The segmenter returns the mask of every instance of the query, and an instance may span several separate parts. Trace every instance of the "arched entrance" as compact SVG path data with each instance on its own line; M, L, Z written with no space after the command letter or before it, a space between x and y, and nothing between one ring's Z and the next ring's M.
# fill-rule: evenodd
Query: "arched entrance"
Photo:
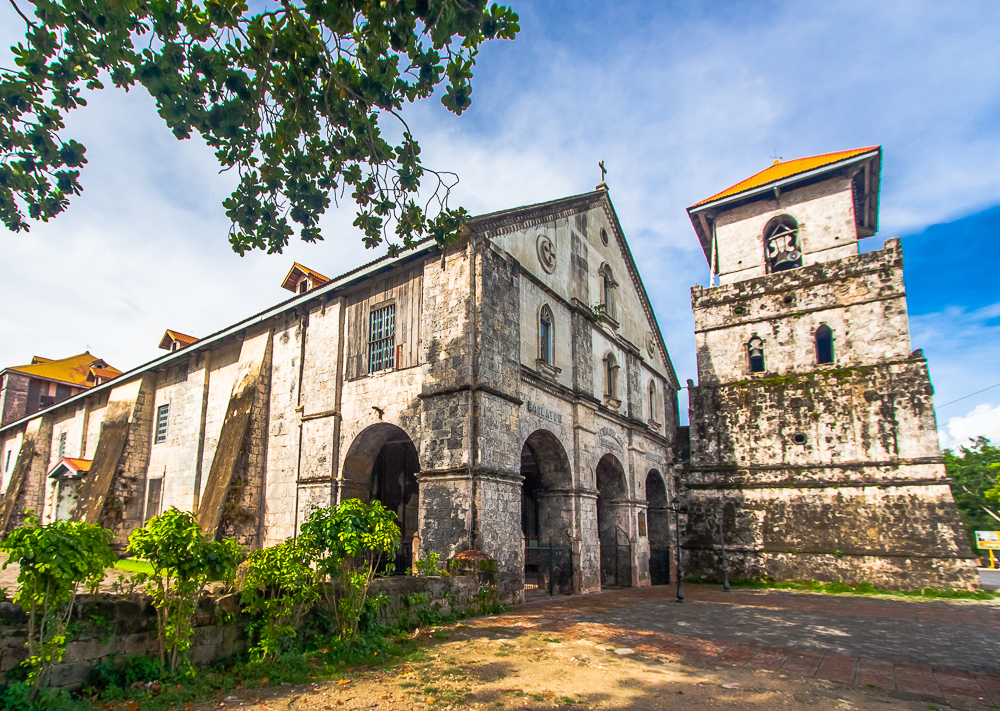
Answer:
M395 561L395 574L405 574L413 564L413 544L418 524L418 486L415 474L420 470L417 450L413 442L404 430L388 423L378 423L367 428L356 437L345 457L340 499L358 498L368 503L377 499L388 509L396 513L402 536L401 546Z
M652 469L647 475L645 483L647 506L647 522L650 559L649 570L652 585L664 585L670 582L669 505L665 482L659 471Z
M521 524L524 543L525 576L524 595L570 593L573 589L572 550L570 536L573 521L572 480L568 456L562 444L554 434L546 430L537 430L527 438L522 448L520 473L523 477L521 500Z
M596 482L598 491L597 506L597 518L600 549L601 581L602 587L630 587L632 583L631 546L628 517L629 512L627 483L623 467L617 458L611 454L605 454L599 462L596 471Z

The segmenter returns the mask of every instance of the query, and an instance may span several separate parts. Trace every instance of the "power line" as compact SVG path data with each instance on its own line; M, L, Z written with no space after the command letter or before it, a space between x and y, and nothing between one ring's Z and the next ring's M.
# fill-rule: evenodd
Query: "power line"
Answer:
M962 397L944 404L936 407L935 411L943 408L950 405L961 401L982 393L997 387L1000 387L1000 383L997 383L981 390Z

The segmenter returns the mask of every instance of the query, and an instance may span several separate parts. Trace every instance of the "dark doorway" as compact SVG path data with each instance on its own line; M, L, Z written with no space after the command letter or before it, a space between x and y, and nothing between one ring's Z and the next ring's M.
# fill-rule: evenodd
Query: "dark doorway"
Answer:
M629 497L625 474L622 465L613 454L605 454L598 464L596 475L598 492L597 505L597 519L600 550L601 584L603 588L630 587L632 585L631 542L628 531Z
M520 473L523 477L521 497L521 525L524 544L524 597L569 593L573 592L573 565L570 532L573 512L571 495L572 481L568 457L561 443L553 433L538 429L527 438L522 448Z
M416 475L419 471L419 459L415 445L403 429L387 423L381 423L368 428L358 435L352 444L344 463L344 478L341 499L358 498L368 503L376 500L395 514L402 536L400 548L394 561L393 574L406 574L413 565L413 547L418 525L419 502Z
M669 504L665 483L660 473L654 469L647 474L645 488L647 504L648 534L650 557L650 576L652 585L665 585L670 583Z

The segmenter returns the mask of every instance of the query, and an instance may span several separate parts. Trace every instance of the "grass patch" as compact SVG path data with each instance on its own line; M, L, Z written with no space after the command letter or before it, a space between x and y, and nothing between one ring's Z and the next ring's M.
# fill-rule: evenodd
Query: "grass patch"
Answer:
M113 568L127 572L141 572L153 574L153 568L148 562L134 558L124 558L117 561Z
M932 599L957 599L992 600L1000 597L1000 593L986 590L969 591L965 590L945 590L928 588L912 591L893 591L877 588L866 582L851 584L839 582L824 583L817 581L776 581L766 578L730 580L731 588L742 588L799 590L829 594L845 594L869 596L899 596Z

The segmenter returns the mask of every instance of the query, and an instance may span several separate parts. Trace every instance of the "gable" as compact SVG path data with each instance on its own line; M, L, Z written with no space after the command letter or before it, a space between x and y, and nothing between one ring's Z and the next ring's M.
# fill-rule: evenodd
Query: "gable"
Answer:
M534 279L565 302L593 308L600 304L600 269L609 269L617 285L615 297L619 305L617 334L632 344L645 360L663 373L676 389L679 385L663 337L638 270L617 216L606 190L597 190L590 193L478 217L470 221L470 228L511 254Z

